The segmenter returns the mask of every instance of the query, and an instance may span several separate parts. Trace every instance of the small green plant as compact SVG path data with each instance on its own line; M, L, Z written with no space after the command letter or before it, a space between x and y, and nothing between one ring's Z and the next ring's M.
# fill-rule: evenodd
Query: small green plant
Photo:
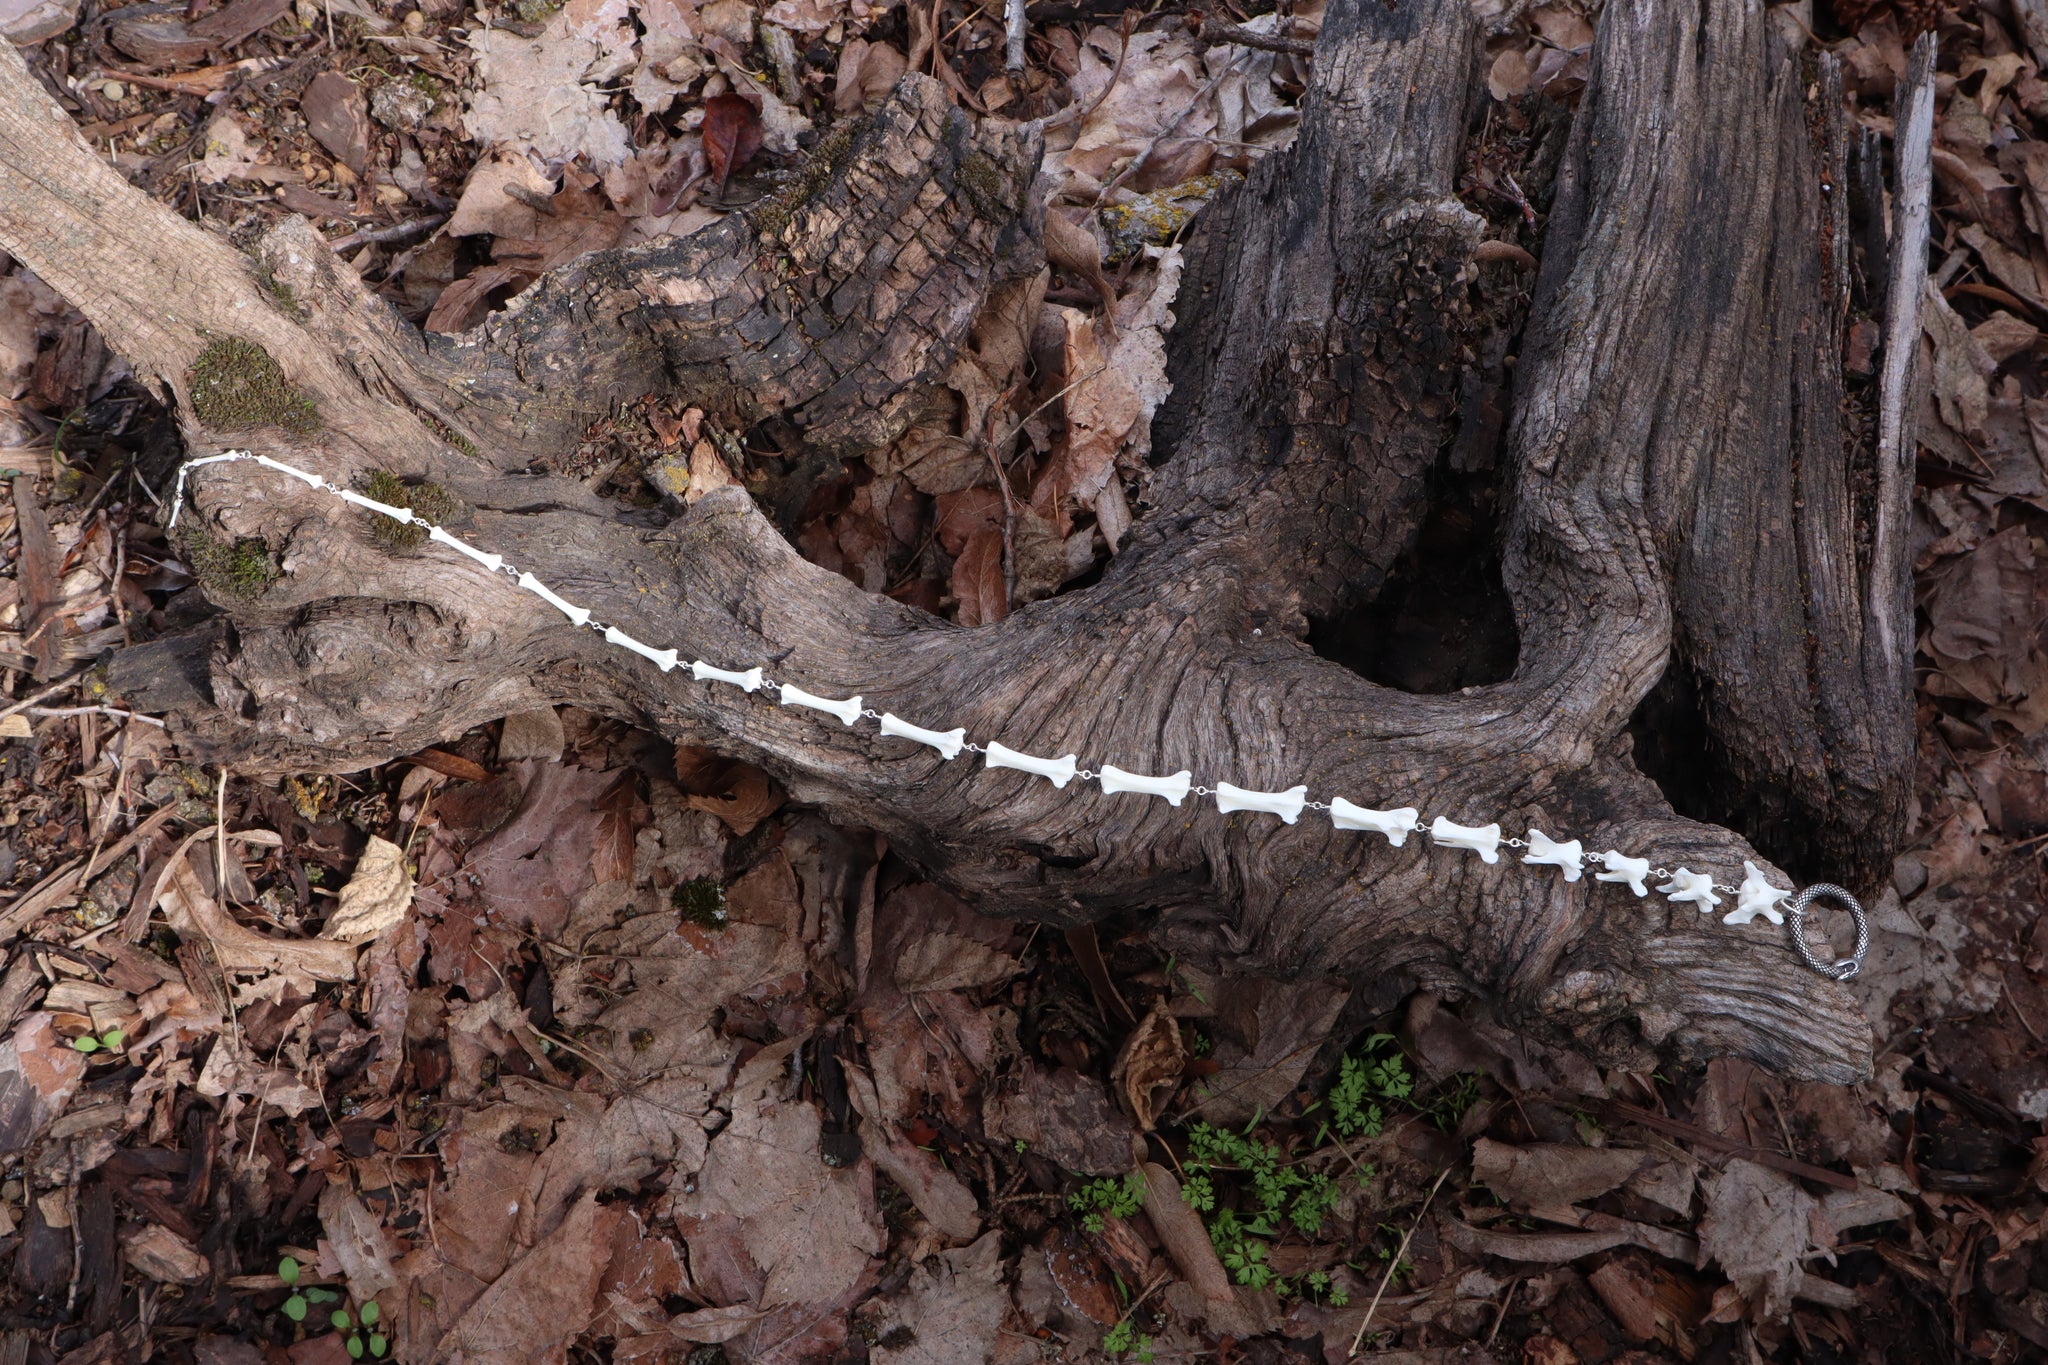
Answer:
M125 1032L117 1028L106 1030L97 1036L89 1034L82 1035L72 1040L72 1046L80 1053L91 1054L103 1051L118 1052L125 1040Z
M685 921L707 930L721 930L726 927L728 916L724 888L716 881L706 878L699 878L678 885L671 893L671 902Z
M389 1348L388 1337L375 1329L381 1317L381 1310L375 1301L364 1303L353 1316L337 1292L319 1286L297 1287L302 1267L294 1257L281 1258L277 1274L286 1286L295 1289L282 1306L283 1314L294 1323L304 1323L313 1306L332 1303L342 1303L328 1313L328 1320L338 1333L348 1333L344 1346L352 1359L383 1359Z
M1414 1081L1392 1034L1375 1034L1368 1037L1361 1053L1346 1055L1340 1062L1339 1077L1329 1096L1330 1118L1325 1128L1342 1138L1378 1136L1385 1126L1384 1102L1410 1099L1414 1090Z
M1345 1307L1349 1302L1348 1293L1342 1286L1334 1284L1330 1275L1324 1271L1310 1271L1303 1279L1304 1292L1309 1296L1337 1308Z
M1143 1365L1148 1365L1154 1358L1151 1338L1147 1335L1138 1333L1132 1320L1126 1317L1110 1328L1103 1338L1102 1345L1104 1351L1115 1356L1127 1356Z
M1145 1187L1142 1175L1134 1171L1119 1179L1103 1178L1090 1181L1068 1196L1069 1207L1081 1215L1082 1226L1091 1233L1100 1233L1105 1225L1105 1216L1129 1218L1142 1207Z
M1455 1130L1480 1097L1480 1075L1472 1072L1460 1072L1444 1081L1426 1103L1421 1106L1423 1112L1435 1126L1445 1131Z

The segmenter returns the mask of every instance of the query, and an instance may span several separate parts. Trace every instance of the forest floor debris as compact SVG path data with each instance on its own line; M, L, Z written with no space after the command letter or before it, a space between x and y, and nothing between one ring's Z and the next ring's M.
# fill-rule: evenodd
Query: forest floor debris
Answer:
M2036 943L2048 833L2048 343L2048 59L1992 5L1945 11L1936 256L1916 506L1921 759L1913 834L1880 903L1861 995L1881 1039L1874 1079L1854 1088L1788 1084L1732 1061L1668 1075L1601 1071L1431 996L1368 1002L1339 982L1217 979L1159 954L1134 924L1073 936L978 915L871 837L794 807L767 774L576 711L524 713L366 773L256 780L191 765L159 725L97 696L88 661L206 612L194 571L156 526L176 432L80 316L21 267L0 268L0 668L0 1032L0 1360L634 1360L1217 1360L1575 1361L2030 1358L2048 1343L2048 957ZM976 118L1048 118L1049 270L1003 291L912 428L792 509L784 527L805 555L867 587L973 626L1101 572L1141 506L1185 234L1203 206L1292 138L1320 4L1262 14L1065 7L1032 23L1025 69L1007 69L998 12L834 0L524 0L502 9L353 0L126 6L48 0L0 9L87 136L132 182L244 243L287 212L310 216L368 285L431 331L473 327L548 268L586 250L692 231L777 190L820 136L873 107L905 70L932 72ZM1591 6L1492 4L1485 107L1464 190L1489 223L1485 257L1518 271L1540 254L1545 148L1588 77ZM690 411L642 404L596 426L560 470L643 508L775 478L781 456ZM1844 64L1857 117L1884 134L1913 7L1842 3L1807 16ZM1870 379L1872 336L1851 336L1851 378Z

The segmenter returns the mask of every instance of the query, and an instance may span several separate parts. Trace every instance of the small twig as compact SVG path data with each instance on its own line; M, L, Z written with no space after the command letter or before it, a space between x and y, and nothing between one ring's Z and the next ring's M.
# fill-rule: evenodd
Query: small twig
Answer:
M1042 131L1049 131L1072 122L1084 123L1107 99L1116 87L1123 71L1128 53L1129 40L1135 30L1134 14L1127 11L1120 26L1120 48L1117 60L1103 89L1091 103L1076 116L1073 105L1046 120L1041 126Z
M0 720L27 710L44 700L70 687L79 681L90 671L89 667L80 670L32 695L0 709Z
M1501 1303L1483 1347L1490 1350L1495 1340L1522 1282L1521 1278L1516 1278L1511 1284Z
M1150 158L1166 139L1174 135L1188 116L1214 93L1224 79L1234 72L1242 57L1241 53L1233 56L1223 69L1203 87L1120 173L1099 192L1093 205L1098 209L1115 190L1147 164Z
M1880 659L1907 661L1912 649L1906 538L1915 458L1911 424L1917 390L1912 378L1918 351L1929 234L1935 89L1935 37L1928 32L1915 43L1899 93L1895 131L1896 179L1890 277L1883 335L1884 357L1881 369L1876 512L1865 609L1877 632Z
M32 706L23 708L31 715L41 717L73 717L89 715L103 715L120 719L138 721L161 728L167 728L163 721L146 715L104 705L87 705L83 706L55 708Z
M1006 51L1005 66L1007 71L1014 75L1022 72L1025 67L1027 20L1025 0L1005 0Z
M1377 1291L1366 1312L1355 1335L1347 1358L1358 1356L1366 1332L1393 1276L1400 1265L1414 1234L1432 1201L1435 1194L1450 1173L1451 1167L1446 1166L1437 1177L1391 1259Z
M1233 45L1296 56L1307 57L1313 55L1314 45L1313 41L1259 32L1240 25L1205 25L1201 35L1203 40L1219 45Z
M446 221L448 215L437 213L380 228L359 230L329 241L327 245L336 252L346 251L365 244L387 244L423 234L438 227Z
M128 542L128 518L124 516L117 537L111 596L112 604L122 632L124 647L133 644L129 621L121 591L122 582L126 567Z

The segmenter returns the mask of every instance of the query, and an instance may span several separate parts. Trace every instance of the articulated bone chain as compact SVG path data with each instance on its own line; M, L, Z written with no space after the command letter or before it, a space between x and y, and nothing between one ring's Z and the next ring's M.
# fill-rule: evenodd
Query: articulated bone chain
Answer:
M1860 947L1852 957L1829 965L1816 958L1802 937L1794 942L1807 964L1839 981L1856 974L1867 938L1861 905L1837 886L1817 886L1797 897L1788 889L1773 886L1753 862L1744 862L1745 879L1738 887L1717 883L1707 874L1652 866L1650 860L1611 850L1589 855L1578 840L1559 841L1532 827L1525 838L1503 839L1499 823L1468 827L1439 815L1424 826L1417 808L1369 809L1337 796L1326 803L1308 801L1306 784L1271 793L1219 782L1213 787L1193 784L1191 771L1148 777L1104 763L1099 772L1080 768L1075 754L1043 759L991 741L985 745L967 743L965 727L939 731L912 724L892 714L864 710L861 696L835 701L791 684L770 681L759 666L736 672L693 660L688 665L693 680L729 684L750 693L772 687L779 705L824 711L851 728L863 717L877 719L880 735L925 745L950 762L964 749L980 754L986 768L1014 770L1045 778L1061 791L1077 777L1095 781L1105 794L1133 793L1161 797L1177 809L1190 793L1214 798L1219 813L1258 812L1295 825L1306 808L1327 813L1334 829L1377 833L1398 849L1420 828L1437 845L1473 852L1486 864L1498 864L1502 847L1525 850L1521 863L1557 867L1567 883L1578 881L1589 866L1597 882L1623 884L1639 899L1648 895L1650 877L1665 879L1656 889L1673 903L1692 903L1703 915L1720 906L1723 894L1736 896L1737 906L1724 917L1727 924L1744 925L1760 917L1777 926L1791 913L1795 936L1806 908L1817 896L1840 900L1857 920ZM410 509L386 504L269 457L234 451L189 460L180 470L172 497L169 527L176 527L189 470L218 462L249 461L302 482L365 511L405 524L427 526L428 537L495 574L502 574L564 616L573 626L597 631L608 643L647 658L666 674L681 664L676 650L651 647L567 600L529 574L429 523Z

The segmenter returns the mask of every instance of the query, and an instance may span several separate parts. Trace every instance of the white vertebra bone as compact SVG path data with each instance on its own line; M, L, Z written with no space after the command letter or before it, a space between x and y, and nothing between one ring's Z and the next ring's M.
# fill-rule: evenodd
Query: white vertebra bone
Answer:
M1218 810L1226 813L1242 810L1251 810L1274 814L1290 825L1296 823L1305 804L1307 787L1298 785L1283 792L1273 793L1249 790L1224 782L1218 782L1215 795Z
M1760 915L1776 926L1785 922L1779 904L1793 894L1790 890L1772 886L1753 862L1745 860L1743 864L1746 876L1738 888L1738 906L1724 917L1724 922L1733 925L1747 924Z
M637 640L614 627L607 627L603 637L610 643L627 649L648 659L658 665L664 673L673 670L678 664L677 651L673 649L657 650Z
M1361 807L1342 798L1332 798L1330 817L1336 829L1363 830L1382 833L1393 847L1404 846L1407 836L1418 826L1419 814L1417 808L1407 807L1390 810L1376 810Z
M1465 827L1442 817L1436 817L1430 828L1431 837L1437 843L1477 852L1485 863L1492 864L1499 860L1498 846L1502 834L1497 822L1484 827Z
M1714 893L1712 876L1693 872L1681 866L1672 876L1672 880L1658 887L1659 892L1675 903L1690 902L1695 904L1701 913L1708 913L1720 903L1720 897Z
M1626 883L1637 897L1646 897L1649 893L1645 881L1651 870L1648 858L1629 857L1614 850L1608 850L1601 856L1607 871L1595 873L1595 879L1603 883Z
M522 572L517 581L519 587L538 596L564 614L570 622L579 627L587 625L591 617L590 611L567 602L529 573Z
M304 482L316 490L329 487L320 475L300 470L266 456L256 455L253 460L258 464Z
M414 520L414 515L410 509L394 506L375 500L349 489L337 489L338 496L345 501L403 524L411 524Z
M1554 865L1562 869L1566 882L1574 882L1580 879L1583 861L1582 844L1577 840L1560 843L1538 830L1531 828L1527 834L1528 851L1520 860L1526 865Z
M740 672L730 671L717 668L700 661L691 663L692 676L698 681L714 680L737 686L750 693L758 689L763 683L763 669L756 667Z
M474 560L495 574L502 568L503 560L501 556L483 552L447 532L438 525L430 529L429 538L450 548ZM408 511L405 519L411 519Z
M791 684L781 684L780 689L780 701L782 705L792 705L810 708L831 714L841 719L844 725L852 726L860 716L862 699L858 696L842 701L834 701L817 696Z
M941 732L910 724L890 713L884 713L878 722L883 735L909 739L936 749L949 761L956 757L965 742L965 727Z
M1071 754L1055 759L1040 758L1015 751L995 742L991 742L986 746L985 765L989 768L1006 768L1029 772L1047 778L1058 788L1063 788L1075 775L1077 764L1076 756Z
M1184 770L1169 776L1157 777L1134 774L1105 763L1097 777L1102 790L1106 793L1135 792L1160 796L1176 807L1180 806L1190 790L1192 772Z

